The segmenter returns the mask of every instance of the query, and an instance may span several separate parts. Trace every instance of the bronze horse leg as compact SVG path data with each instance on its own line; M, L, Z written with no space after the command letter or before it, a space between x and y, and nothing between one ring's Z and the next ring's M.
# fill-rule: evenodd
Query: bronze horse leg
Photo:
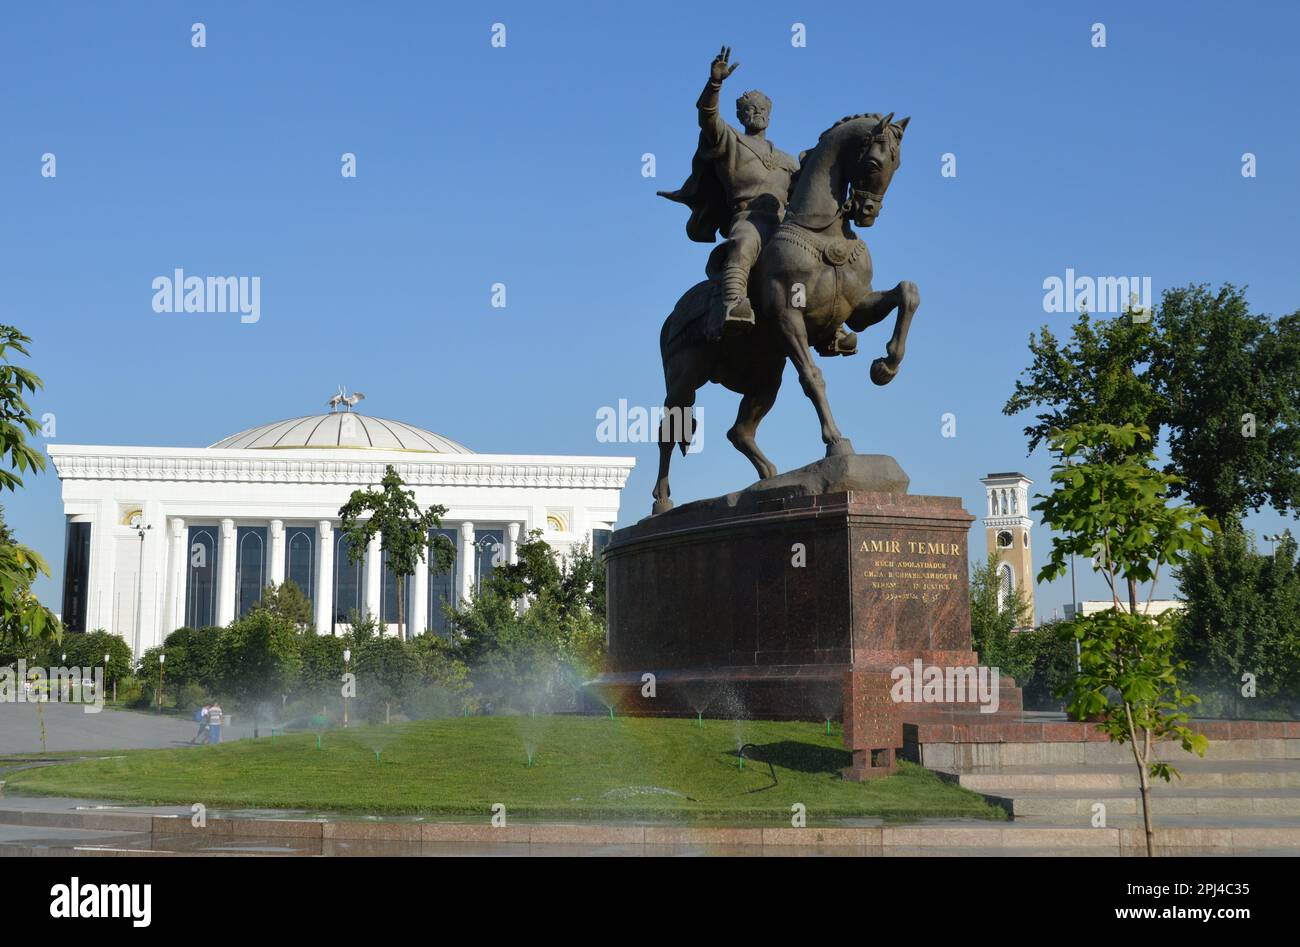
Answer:
M875 385L884 385L892 381L903 358L911 320L920 303L919 289L911 281L901 281L892 290L870 293L860 302L846 321L846 325L855 332L859 332L884 320L892 310L897 309L898 313L893 333L886 347L886 357L875 359L871 365L870 376Z
M749 373L735 423L727 433L728 440L754 465L760 479L769 479L777 474L776 466L757 447L755 436L758 425L774 404L781 384L785 362L782 358L769 363L757 366Z
M786 345L787 355L796 368L803 391L813 403L821 425L822 440L827 446L826 456L851 455L855 452L849 439L843 436L834 421L826 394L824 378L808 343L805 313L800 309L783 305L777 314L777 325Z
M659 470L653 493L654 502L651 513L658 514L671 509L674 504L670 497L669 472L673 448L678 446L684 454L689 445L694 426L693 409L697 390L707 383L714 356L709 346L697 343L677 350L664 360L666 391L664 405L666 409L659 430Z

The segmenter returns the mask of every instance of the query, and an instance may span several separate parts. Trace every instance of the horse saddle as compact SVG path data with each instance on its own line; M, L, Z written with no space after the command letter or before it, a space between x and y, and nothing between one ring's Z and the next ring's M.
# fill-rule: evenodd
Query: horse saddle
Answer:
M772 239L787 242L799 247L816 259L820 259L832 267L841 267L857 260L866 249L866 244L855 235L846 238L838 235L824 236L816 234L792 222L783 222Z

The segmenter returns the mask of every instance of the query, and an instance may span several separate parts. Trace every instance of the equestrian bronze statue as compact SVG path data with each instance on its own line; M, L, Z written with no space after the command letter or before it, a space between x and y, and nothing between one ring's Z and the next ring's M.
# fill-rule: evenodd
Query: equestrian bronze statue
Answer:
M814 350L825 357L856 354L857 333L898 311L885 356L872 361L869 377L878 386L892 381L902 360L911 319L919 304L919 290L907 280L887 291L873 291L871 254L849 225L872 227L899 162L901 143L909 119L871 113L847 116L822 133L816 145L796 161L765 139L772 104L761 92L747 92L736 102L743 133L726 124L717 114L721 85L737 68L725 46L712 63L709 81L697 104L701 133L690 177L680 190L662 195L691 208L687 231L692 240L713 243L719 233L727 240L710 254L706 277L683 294L661 328L660 346L666 382L665 417L660 432L660 464L654 492L654 514L672 509L668 477L674 444L685 453L693 433L692 409L697 389L712 381L742 395L737 419L726 436L753 464L762 480L778 473L755 443L756 428L775 402L787 358L794 363L801 385L817 411L827 456L855 453L834 422Z

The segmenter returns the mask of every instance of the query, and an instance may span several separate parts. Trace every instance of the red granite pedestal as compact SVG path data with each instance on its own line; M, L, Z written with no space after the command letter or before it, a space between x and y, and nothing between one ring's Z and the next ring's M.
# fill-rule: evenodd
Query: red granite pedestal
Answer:
M609 636L608 671L588 685L605 703L632 714L824 720L843 717L845 673L853 669L887 674L870 678L873 688L888 683L888 671L921 660L926 666L972 666L978 661L970 646L967 533L973 519L957 498L906 495L906 477L897 471L903 482L889 491L845 489L811 495L794 490L749 491L650 517L615 533L606 551ZM901 722L941 721L974 708L929 704L900 709ZM1020 710L1019 695L1013 684L1001 694L1006 709Z

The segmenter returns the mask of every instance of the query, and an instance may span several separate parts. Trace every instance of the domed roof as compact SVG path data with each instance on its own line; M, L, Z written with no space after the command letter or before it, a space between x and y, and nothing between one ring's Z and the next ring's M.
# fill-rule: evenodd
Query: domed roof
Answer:
M461 444L430 431L397 421L367 416L354 412L341 411L300 417L269 423L234 434L209 446L218 449L279 449L334 448L369 449L468 454L473 452Z

